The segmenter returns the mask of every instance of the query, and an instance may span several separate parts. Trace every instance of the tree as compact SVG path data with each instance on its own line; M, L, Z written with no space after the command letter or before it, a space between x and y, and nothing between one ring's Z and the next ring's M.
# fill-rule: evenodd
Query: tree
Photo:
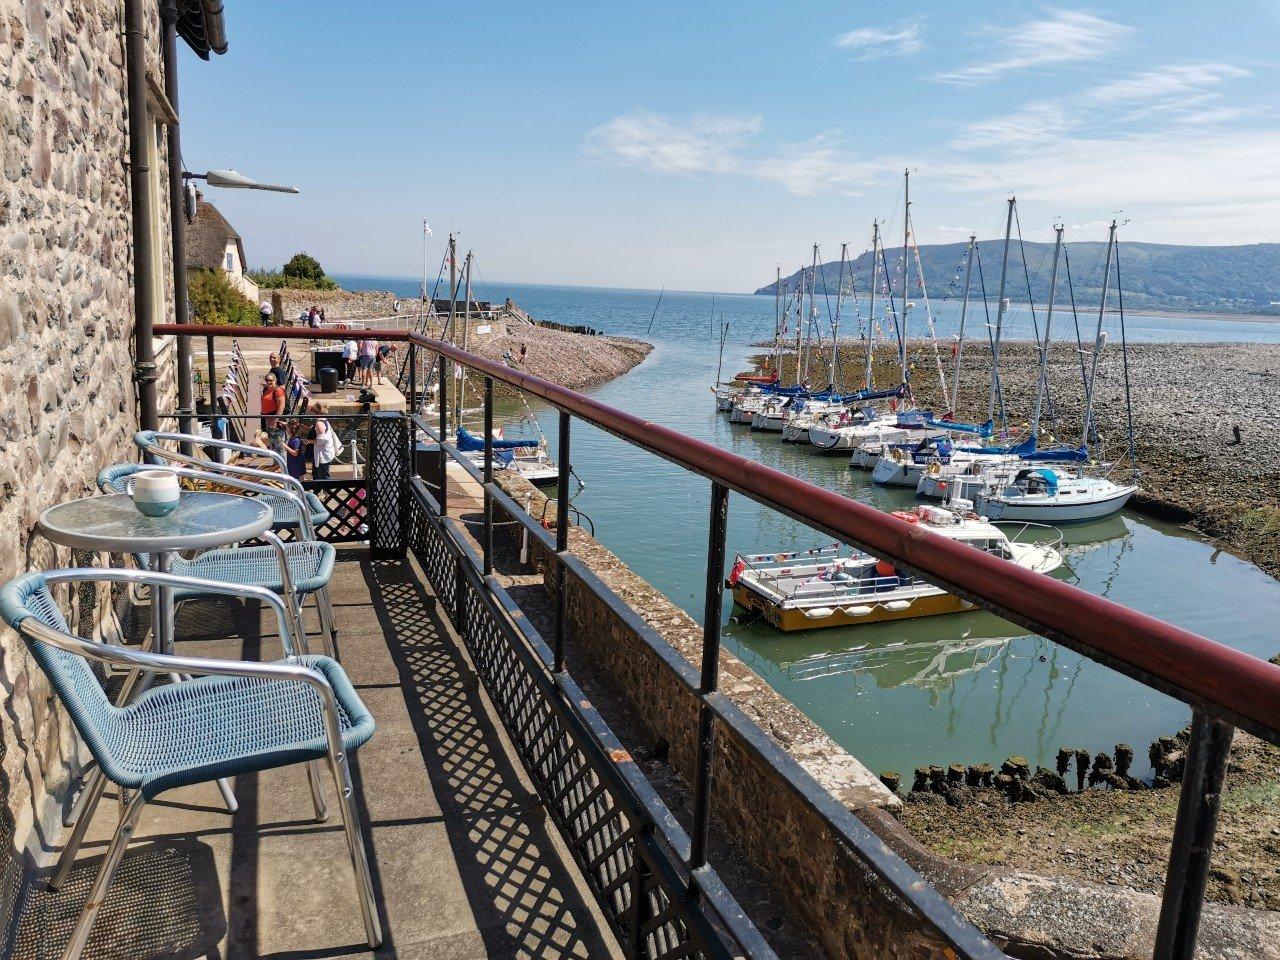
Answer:
M223 271L216 269L189 269L188 274L188 294L197 322L217 324L243 324L260 322L258 309L233 286Z
M282 272L285 277L306 281L312 284L318 284L327 278L319 262L315 258L304 252L298 252L282 267Z

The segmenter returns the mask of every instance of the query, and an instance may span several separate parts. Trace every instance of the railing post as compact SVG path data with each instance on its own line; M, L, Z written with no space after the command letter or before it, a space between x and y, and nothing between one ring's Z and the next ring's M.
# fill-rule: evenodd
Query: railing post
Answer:
M1209 717L1196 709L1193 713L1190 741L1187 752L1165 886L1156 937L1155 960L1191 960L1194 953L1222 792L1234 730L1230 724Z
M442 352L439 356L438 387L437 396L439 417L440 461L438 500L442 517L447 515L447 455L444 449L448 437L447 424L448 397L447 376L447 360Z
M554 643L554 671L560 672L564 671L564 650L567 633L567 567L563 559L568 549L569 509L570 439L570 415L562 409L559 413L556 539L557 565L556 590L556 613Z
M216 367L214 347L214 337L210 334L206 339L206 354L208 370L208 380L210 407L216 413L217 404Z
M417 345L411 341L408 348L409 370L409 376L408 380L409 390L408 410L411 417L418 411L417 393L417 357L416 353ZM416 428L413 432L414 439L413 444L416 449Z
M705 698L718 689L720 643L723 611L723 588L727 525L728 488L713 481L710 514L702 652L698 744L693 820L691 830L690 870L697 870L705 864L709 824L714 742L714 715Z
M486 577L493 573L493 508L490 487L493 481L493 382L491 377L485 376L484 381L484 446L483 531L482 538L483 572Z

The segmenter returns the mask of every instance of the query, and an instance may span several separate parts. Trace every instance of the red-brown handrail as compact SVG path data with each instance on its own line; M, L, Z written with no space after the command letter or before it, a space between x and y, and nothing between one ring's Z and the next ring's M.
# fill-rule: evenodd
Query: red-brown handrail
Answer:
M585 395L430 338L404 330L369 331L379 340L412 343L540 398L612 434L871 553L902 565L926 580L1045 637L1058 642L1269 741L1280 744L1280 667L1058 580L1025 569L946 538L939 537L874 508L620 410ZM362 332L288 327L253 327L167 324L155 326L155 334L280 339L347 339Z

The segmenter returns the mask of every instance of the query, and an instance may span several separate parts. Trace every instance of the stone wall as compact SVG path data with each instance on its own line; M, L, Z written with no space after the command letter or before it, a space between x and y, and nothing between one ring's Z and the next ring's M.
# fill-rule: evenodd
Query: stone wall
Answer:
M66 4L0 0L0 313L0 583L25 570L66 564L70 558L34 533L36 518L50 504L89 494L98 468L132 456L131 435L137 424L136 392L132 377L133 279L128 162L127 105L121 5L115 0L79 0ZM69 765L77 761L74 734L20 640L7 628L0 632L0 865L0 936L25 866L55 843L56 807L65 794ZM157 342L160 409L172 408L174 344ZM154 76L161 78L157 5L149 4L149 63ZM166 294L163 317L174 317L168 243L163 250ZM169 237L167 196L161 187L162 237ZM161 183L166 160L160 140Z

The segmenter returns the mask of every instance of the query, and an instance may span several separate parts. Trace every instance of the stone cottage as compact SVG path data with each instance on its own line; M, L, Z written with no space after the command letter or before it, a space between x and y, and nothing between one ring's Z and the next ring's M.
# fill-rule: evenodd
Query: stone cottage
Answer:
M30 568L106 561L56 550L35 531L36 518L50 505L92 493L94 476L100 467L133 457L131 434L190 396L173 397L176 368L190 366L183 346L151 335L152 325L176 319L175 302L185 302L185 278L172 267L183 242L181 170L178 152L176 50L182 40L203 59L226 50L221 0L0 0L0 376L0 583ZM71 775L86 755L19 638L4 628L0 645L0 955L7 955L31 873L57 842ZM79 628L89 632L105 625L92 596L80 599Z
M198 193L194 221L187 227L186 264L188 269L220 270L226 275L231 285L255 304L259 298L259 288L246 274L247 265L242 238L221 212Z

